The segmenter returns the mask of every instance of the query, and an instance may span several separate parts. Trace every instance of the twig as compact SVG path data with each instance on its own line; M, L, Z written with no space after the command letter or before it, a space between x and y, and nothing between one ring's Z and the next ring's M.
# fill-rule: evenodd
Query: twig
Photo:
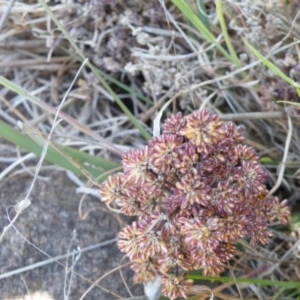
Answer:
M134 297L133 294L132 294L130 289L124 277L122 270L122 268L119 269L120 276L125 287L130 296L130 297ZM123 256L120 263L122 263L122 262L126 257L127 256Z
M227 114L220 114L219 117L221 120L226 121L233 121L252 120L256 120L278 118L283 118L285 115L285 113L281 111L276 111L272 112L253 112L249 113Z
M99 284L99 282L107 276L123 267L128 266L132 263L131 262L127 262L129 263L126 263L110 270L110 271L106 273L102 276L97 279L85 292L80 298L79 300L83 300L88 293L98 284Z
M11 11L16 0L11 0L9 3L5 12L2 16L0 20L0 34L1 32L3 27L9 14L10 14L10 10Z
M281 183L283 179L285 169L290 146L293 128L293 123L292 125L291 117L287 114L288 125L289 131L288 129L288 134L286 139L285 148L283 156L282 161L279 166L280 170L279 171L278 178L276 183L270 191L269 190L268 196L270 196L277 190Z
M35 172L34 177L31 184L26 196L20 203L29 203L28 205L30 204L30 200L29 198L34 187L36 181L38 177L39 172L42 166L44 159L46 155L53 131L54 131L54 129L61 120L58 120L59 113L66 98L71 89L75 83L77 79L77 78L87 61L87 58L82 64L75 77L69 87L63 99L56 112L51 130L47 138L47 141L44 146L42 151L41 156L36 168ZM7 231L15 222L17 220L23 209L19 208L15 216L8 226L5 227L0 237L0 242Z

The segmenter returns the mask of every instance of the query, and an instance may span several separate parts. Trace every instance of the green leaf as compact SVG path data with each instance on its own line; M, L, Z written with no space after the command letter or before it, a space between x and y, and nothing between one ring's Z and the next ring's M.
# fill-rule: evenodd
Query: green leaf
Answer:
M218 50L230 61L234 62L232 58L216 39L194 12L190 6L183 0L172 0L173 3L178 7L185 17L187 17L189 21L193 24L208 42L210 42L215 45Z
M257 278L236 278L228 277L206 276L194 274L190 274L188 273L185 277L188 279L202 280L209 281L230 282L246 283L251 284L258 284L268 286L274 286L290 288L300 288L300 281L283 281L269 280Z
M33 103L39 106L49 112L54 114L58 113L59 117L66 121L73 126L83 132L93 137L101 143L106 146L106 148L110 150L120 156L122 156L122 152L111 143L96 134L86 126L78 122L78 121L64 113L60 111L59 113L57 109L35 97L28 93L26 90L1 76L0 77L0 84L2 84L9 89L21 95L29 100Z
M283 80L285 81L296 89L297 92L299 97L300 97L300 85L291 78L286 75L276 66L270 61L266 58L256 49L250 43L244 39L243 40L246 45L257 58L267 67ZM287 103L288 102L283 102L285 103ZM282 101L280 101L281 102L282 104Z
M228 33L226 24L223 13L222 4L222 0L216 0L216 10L219 21L222 29L223 35L225 39L226 43L232 59L237 67L241 67L241 64L239 59L237 55L231 42L231 39ZM247 75L245 74L244 74L245 76Z
M300 103L293 102L289 101L276 101L277 103L281 103L288 104L300 107Z
M135 96L140 99L146 103L151 104L153 104L153 101L149 98L132 88L131 89L128 85L124 84L120 81L99 69L95 67L95 71L101 76L105 79L110 83L114 84L125 91ZM77 55L73 52L66 48L61 46L60 49L61 49L70 56L82 63L83 61L84 63L84 59Z
M209 20L207 17L207 11L206 13L205 3L204 5L203 0L196 0L196 3L198 8L199 14L198 14L201 21L210 32L211 32Z
M278 164L278 162L277 162L272 159L268 157L262 157L259 159L260 163L265 164L279 165Z
M50 144L45 158L47 161L71 171L77 175L86 176L86 171L92 178L96 179L108 170L120 167L120 164L94 156L90 155L89 154L70 147L57 144L54 144L55 146L76 162L76 165L73 163L60 153ZM18 131L12 128L11 126L0 120L0 135L6 140L22 148L39 156L42 154L43 146L38 143L33 139Z

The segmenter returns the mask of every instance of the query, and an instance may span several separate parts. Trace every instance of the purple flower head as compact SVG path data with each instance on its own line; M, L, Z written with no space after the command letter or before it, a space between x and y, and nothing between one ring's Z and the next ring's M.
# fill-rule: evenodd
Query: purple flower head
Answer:
M288 222L290 213L286 200L280 202L278 198L269 198L265 183L268 173L259 165L259 157L253 148L243 144L244 140L242 129L233 123L224 123L215 115L206 110L201 110L184 117L179 113L170 116L163 125L163 135L154 138L142 149L132 149L123 156L124 173L118 173L108 178L100 187L100 194L102 202L119 207L125 215L136 216L137 220L123 229L119 234L118 246L132 261L132 268L135 272L134 282L145 282L156 276L161 276L163 285L162 292L171 299L188 296L193 281L184 279L184 271L201 268L206 276L218 275L225 269L226 263L236 255L234 241L246 237L250 238L251 245L266 244L270 241L271 233L268 228L271 221L278 220L284 224Z

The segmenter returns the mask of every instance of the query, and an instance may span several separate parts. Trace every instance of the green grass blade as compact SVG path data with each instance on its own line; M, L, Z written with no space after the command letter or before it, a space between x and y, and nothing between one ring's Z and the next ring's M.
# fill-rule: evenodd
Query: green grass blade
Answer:
M94 166L100 167L103 170L110 170L116 168L120 166L120 164L98 157L68 146L58 144L51 141L50 142L50 147L52 146L53 147L58 151L69 157L70 159L75 160L81 162L81 164L90 164ZM30 131L26 129L26 125L23 125L25 129L24 133L28 135L30 139L34 140L39 146L44 147L45 143L49 142L40 132L36 132Z
M120 163L110 161L97 156L91 155L87 153L71 147L52 142L47 139L46 136L34 128L27 124L23 124L23 134L26 135L40 146L44 147L45 143L48 142L50 143L50 146L54 147L57 151L66 156L72 160L75 160L85 164L90 164L97 167L102 168L100 169L106 171L120 167Z
M229 61L234 62L231 56L230 55L221 45L215 38L213 35L206 27L203 23L197 16L189 5L183 0L172 0L173 3L178 7L185 17L187 17L189 20L197 29L203 35L204 39L205 39L215 45L216 47Z
M57 151L55 150L53 146L49 145L47 153L45 158L47 161L57 165L71 171L76 174L82 176L86 174L81 170L81 168L86 172L92 177L95 178L99 177L102 173L106 171L120 166L118 163L106 160L105 159L89 155L90 154L69 147L60 145L55 145L60 149L72 158L80 167L77 167ZM18 131L12 128L11 126L0 120L0 135L6 140L22 148L39 156L42 154L43 146L38 143L33 139ZM94 167L98 167L102 170L100 170Z
M102 77L98 71L97 73L97 68L91 63L88 61L86 65L90 68L100 82L110 95L111 95L122 110L127 116L134 125L140 132L143 137L147 140L148 140L152 137L139 121L130 111L117 95L114 92L104 79ZM64 28L45 2L44 0L39 0L39 2L53 21L65 36L81 58L81 59L85 60L85 56L83 52L82 51L73 40L66 29Z
M185 277L189 279L202 280L209 281L230 282L247 283L252 284L256 284L268 286L275 286L289 288L300 288L300 281L283 281L269 280L257 278L237 278L233 279L232 277L223 277L205 276L197 274L187 274Z
M203 0L196 0L197 7L199 12L199 18L206 28L211 32L209 20L208 20L205 6L203 2Z
M110 76L104 72L97 68L95 68L95 72L96 72L101 76L107 80L111 83L112 83L119 87L125 91L133 95L142 100L146 103L151 104L153 104L153 101L149 98L142 94L131 88L125 84L124 84L118 80ZM82 59L81 61L83 61Z
M231 39L229 35L223 13L222 4L222 0L216 0L216 10L218 18L226 43L228 49L232 59L237 67L240 68L241 66L240 60L239 59L237 55L231 42Z
M62 145L56 144L57 148L58 148L63 152L72 157L72 158L81 162L87 163L100 168L107 171L121 166L119 163L108 160L102 158L97 156L91 155L85 152L83 152L74 148Z
M109 142L105 139L99 136L87 127L80 123L78 121L62 112L59 112L58 114L60 118L61 118L66 121L73 126L78 129L82 132L87 134L93 137L98 141L104 145L106 146L106 148L120 156L122 156L122 152L111 143ZM0 84L4 85L4 86L22 96L28 99L32 102L49 112L55 114L57 113L57 109L35 97L28 93L26 90L1 76L0 77Z
M261 164L265 164L278 165L280 162L275 161L272 159L266 156L265 157L261 157L259 160L259 161Z
M272 300L276 300L280 298L279 297L283 294L286 289L287 288L281 287L283 288L280 288L278 292L273 296Z
M153 101L149 98L134 89L131 88L127 85L122 83L122 82L115 78L107 74L101 70L97 68L95 68L96 72L110 83L114 84L125 91L135 96L146 103L151 104L153 104ZM64 47L61 46L60 49L62 49L64 52L78 61L82 63L84 60L79 56L72 52L68 49Z
M300 103L289 101L276 101L277 103L281 103L288 104L300 107Z
M299 300L300 296L300 289L297 289L297 290L287 295L286 294L286 298L291 299L295 299Z
M254 47L247 41L245 40L243 40L246 45L251 51L262 63L283 80L285 81L296 89L297 92L299 97L300 97L300 84L299 84L292 79L286 75L276 66L270 61L266 58Z

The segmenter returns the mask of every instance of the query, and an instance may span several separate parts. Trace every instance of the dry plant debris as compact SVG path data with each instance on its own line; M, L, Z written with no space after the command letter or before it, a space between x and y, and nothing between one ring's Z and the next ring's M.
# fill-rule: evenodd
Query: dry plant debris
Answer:
M109 1L83 0L48 1L53 13L90 60L100 69L135 90L150 97L154 103L141 100L134 94L111 84L118 95L150 132L156 114L168 99L173 99L173 109L187 115L197 109L207 108L222 119L233 116L244 129L245 145L255 148L269 175L266 184L270 189L276 182L280 170L284 170L276 194L280 199L288 198L290 207L296 212L299 199L299 176L300 146L298 109L291 106L280 106L272 101L274 96L288 95L288 99L293 100L294 92L263 67L244 45L241 38L246 38L276 65L286 70L289 75L292 69L297 70L298 61L293 38L300 35L299 21L299 4L297 0L286 1L246 1L232 0L224 1L224 15L230 30L230 37L248 77L243 78L235 65L226 59L193 27L186 23L182 15L170 1L165 1L165 7L161 5L162 1L113 0ZM53 106L58 106L79 68L80 64L71 45L37 1L30 0L18 1L8 10L8 0L0 0L1 15L8 13L5 21L0 27L0 59L1 75L24 87L27 91ZM139 148L146 142L87 67L83 71L67 98L62 110L111 142L125 153L132 147ZM254 247L243 241L243 251L238 250L231 264L233 276L249 277L254 275L275 280L300 280L299 264L294 255L297 251L297 227L278 229L278 222L272 222L270 230L273 234L268 245ZM29 135L50 133L53 123L53 116L20 96L13 94L6 88L1 88L0 103L0 118L17 129L19 120L30 125ZM32 176L36 161L34 156L19 148L1 141L0 155L4 178L11 179L6 174L13 176ZM65 122L61 122L55 128L52 140L103 157L117 159L107 149ZM258 299L269 299L277 292L276 287L241 285L238 292L233 283L214 288L214 294L223 299L247 297ZM210 23L212 33L222 42L222 35L215 9L215 1L204 0L206 15ZM70 174L71 179L84 191L94 195L98 191L90 189L91 182ZM190 1L200 17L201 12L196 5L199 1ZM61 169L45 164L41 170ZM172 110L167 108L164 115L170 116ZM291 57L293 61L287 69L286 64ZM13 205L22 199L14 199ZM46 180L41 175L38 180ZM286 162L280 163L284 156Z
M261 98L266 110L270 111L279 110L284 107L276 101L288 101L292 102L299 103L299 97L295 88L290 85L280 78L274 76L267 79L266 83L261 85L260 88ZM285 58L277 62L279 63L278 67L288 76L296 82L300 82L300 68L299 61L290 55L286 55ZM296 106L294 106L296 116L297 115L299 108Z

